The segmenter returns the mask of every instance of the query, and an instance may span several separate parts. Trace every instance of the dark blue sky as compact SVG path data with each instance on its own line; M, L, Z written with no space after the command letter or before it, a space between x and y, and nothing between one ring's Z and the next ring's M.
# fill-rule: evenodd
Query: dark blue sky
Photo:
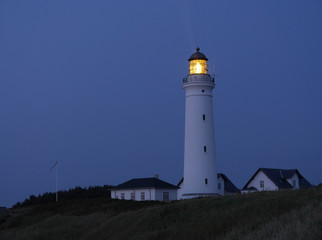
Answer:
M9 206L31 195L55 190L55 174L47 172L55 161L59 161L59 189L67 189L78 186L117 184L135 177L149 177L158 172L163 180L176 184L183 174L184 106L184 92L181 86L182 80L188 73L188 59L198 45L206 55L217 73L214 104L218 171L226 174L238 187L242 187L259 167L286 168L297 168L313 184L322 183L322 1L285 0L259 1L254 0L240 1L107 1L103 0L85 1L0 0L0 205Z

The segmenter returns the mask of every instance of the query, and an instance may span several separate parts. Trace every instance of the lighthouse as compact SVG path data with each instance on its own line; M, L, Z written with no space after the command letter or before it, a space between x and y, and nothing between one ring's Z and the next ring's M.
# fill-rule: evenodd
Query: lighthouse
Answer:
M183 79L183 88L185 91L185 126L184 149L184 176L182 180L179 184L181 188L178 194L181 199L200 197L213 196L217 195L217 183L216 160L214 128L213 109L213 96L212 92L215 86L215 78L208 73L207 62L208 60L198 47L195 53L188 59L189 63L189 73L187 77Z

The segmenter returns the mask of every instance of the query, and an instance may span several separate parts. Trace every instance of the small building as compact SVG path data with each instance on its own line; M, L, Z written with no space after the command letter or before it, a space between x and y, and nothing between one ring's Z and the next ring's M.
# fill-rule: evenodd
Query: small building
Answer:
M111 199L119 199L141 201L149 200L156 201L170 201L177 200L177 191L178 187L176 186L161 180L156 177L151 178L136 178L123 183L118 185L111 189Z
M240 191L230 180L226 175L222 173L218 173L217 175L218 187L218 194L223 195L230 195L240 193Z
M230 195L240 193L240 191L230 180L225 174L219 173L217 175L218 188L217 196L222 195ZM182 197L183 191L182 191L184 184L184 178L182 178L178 184L177 186L179 187L177 196L178 200L183 199ZM207 195L204 196L207 197Z
M242 193L246 193L260 191L273 191L285 189L293 189L308 188L313 186L301 175L297 169L279 169L263 168L259 168L242 189Z

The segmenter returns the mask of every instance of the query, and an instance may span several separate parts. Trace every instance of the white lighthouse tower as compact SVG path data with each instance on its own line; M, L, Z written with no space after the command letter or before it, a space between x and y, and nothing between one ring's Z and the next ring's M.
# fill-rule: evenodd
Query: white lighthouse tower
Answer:
M184 176L183 180L180 184L181 189L178 198L190 198L217 195L217 179L216 164L215 141L214 131L213 108L213 98L212 91L215 86L214 77L208 74L207 63L207 59L205 55L201 53L199 47L195 53L188 59L190 63L189 75L183 81L183 87L186 93L185 120L184 162Z

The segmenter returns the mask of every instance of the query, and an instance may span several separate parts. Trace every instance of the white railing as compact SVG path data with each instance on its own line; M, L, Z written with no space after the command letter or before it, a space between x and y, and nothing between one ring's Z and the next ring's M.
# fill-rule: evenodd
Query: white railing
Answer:
M209 82L215 84L215 79L214 75L207 75L202 77L202 78L191 75L190 75L185 78L183 78L183 84L190 82L192 83L196 82L194 83L201 82Z

